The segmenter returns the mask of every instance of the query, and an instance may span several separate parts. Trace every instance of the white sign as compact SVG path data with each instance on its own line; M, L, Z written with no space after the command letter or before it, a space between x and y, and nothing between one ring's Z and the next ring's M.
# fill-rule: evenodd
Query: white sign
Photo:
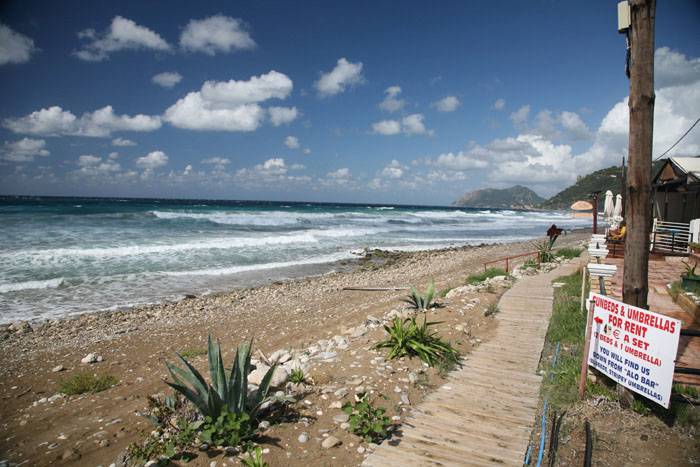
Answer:
M591 293L589 300L596 300L592 320L591 340L588 357L588 364L624 386L668 408L670 400L677 351L681 327L679 320L623 303L599 294Z

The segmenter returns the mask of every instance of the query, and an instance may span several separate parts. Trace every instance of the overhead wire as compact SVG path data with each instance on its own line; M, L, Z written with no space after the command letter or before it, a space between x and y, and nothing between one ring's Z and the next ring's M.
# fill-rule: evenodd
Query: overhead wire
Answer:
M660 159L673 149L681 140L683 140L686 135L700 122L700 118L698 118L692 126L666 151L655 159L654 160L654 161L658 161Z

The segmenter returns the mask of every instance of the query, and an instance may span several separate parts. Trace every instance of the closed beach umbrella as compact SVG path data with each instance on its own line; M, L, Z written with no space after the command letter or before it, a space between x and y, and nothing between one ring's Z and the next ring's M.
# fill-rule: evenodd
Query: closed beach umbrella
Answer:
M622 217L622 195L618 194L616 198L616 201L615 206L613 212L613 216L616 217Z
M608 190L607 189L606 194L604 208L604 216L606 220L612 217L613 215L614 206L613 195L612 191Z

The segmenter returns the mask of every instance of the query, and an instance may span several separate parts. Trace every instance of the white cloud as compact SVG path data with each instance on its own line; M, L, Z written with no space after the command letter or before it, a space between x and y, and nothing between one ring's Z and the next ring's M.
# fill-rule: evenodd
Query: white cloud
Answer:
M518 110L512 113L508 118L513 121L516 126L517 127L528 119L530 110L530 105L524 105Z
M304 148L303 151L306 154L310 154L311 152L310 148L306 147L308 148Z
M102 34L97 34L94 30L90 29L80 32L77 36L82 39L92 39L91 43L85 45L79 50L73 53L82 60L97 62L104 60L113 52L128 49L132 50L147 49L164 52L171 49L170 45L159 35L146 27L137 25L134 21L116 15L107 31Z
M135 146L138 144L130 140L119 137L113 140L112 143L113 146L126 147L131 146Z
M292 149L296 149L300 148L300 145L297 137L291 136L287 136L284 143L288 148Z
M431 104L431 107L436 107L438 111L443 112L450 112L455 111L460 104L460 101L454 96L448 96L444 98Z
M401 122L394 120L384 120L372 124L372 133L384 135L394 135L402 132L407 135L418 134L424 134L433 135L435 131L426 129L422 122L424 116L421 114L412 114L402 119Z
M0 65L4 65L10 63L15 63L19 64L28 62L32 54L37 51L34 45L34 41L30 38L13 30L4 24L0 24Z
M559 120L555 117L552 117L552 112L546 109L541 111L536 115L534 120L537 128L526 132L543 136L548 139L552 140L561 138L561 133L556 126ZM524 130L524 127L520 128Z
M81 155L78 159L78 165L82 167L89 166L93 166L100 162L102 158L89 155Z
M256 44L248 32L245 23L241 20L221 15L217 15L201 20L191 20L180 36L180 44L183 49L193 52L202 52L212 56L219 52L227 53L234 49L250 49L255 48Z
M391 163L385 166L379 174L380 177L391 179L399 179L403 177L406 172L410 170L408 167L401 164L395 159L391 161Z
M195 130L246 131L255 131L265 118L266 112L258 103L273 98L284 99L291 93L293 86L292 81L285 75L273 70L266 74L252 77L246 81L231 80L227 82L206 81L199 92L191 92L179 100L165 111L164 119L174 126L181 128ZM293 120L297 114L296 108L277 107L269 110L272 124L278 125Z
M468 154L461 151L454 155L452 152L440 154L436 159L433 165L436 167L450 171L461 171L473 169L480 169L488 167L489 163L485 160L479 157L475 157L477 154Z
M352 86L364 83L365 81L362 71L363 66L362 62L351 63L344 58L340 58L332 71L327 73L321 73L320 79L313 84L317 90L320 97L328 97L345 91L346 87Z
M3 125L16 133L49 136L68 135L98 137L109 137L113 131L153 131L161 128L161 120L159 116L136 115L132 117L125 115L116 115L110 105L90 113L86 113L78 119L74 114L57 106L33 112L25 117L4 119Z
M297 118L298 114L296 107L289 108L283 107L272 106L268 109L270 117L270 120L273 126L279 126L283 124L289 123Z
M424 134L433 135L435 131L431 130L426 130L422 122L424 116L421 114L413 114L404 118L401 123L403 132L408 135L417 134Z
M77 161L77 165L81 168L71 174L75 175L91 177L103 177L121 170L120 164L110 157L109 159L102 163L102 158L91 155L80 155Z
M585 124L576 113L573 112L563 111L561 115L561 123L570 139L574 141L579 141L590 140L593 135Z
M207 159L203 159L201 162L204 164L210 164L214 165L214 170L221 171L225 170L225 166L230 163L230 159L226 158L216 157L212 157Z
M45 149L46 143L43 139L39 140L27 138L26 137L21 140L14 142L5 141L3 148L0 151L0 159L1 159L13 162L33 162L35 156L49 156L50 152Z
M686 85L694 83L700 80L700 58L687 60L685 55L678 52L671 51L668 47L661 47L655 51L654 62L654 72L655 88L662 88Z
M346 179L350 178L351 174L349 169L347 168L341 168L337 170L336 171L327 173L326 176L327 178L338 179Z
M162 72L152 77L152 82L166 88L171 88L181 81L183 77L179 73L175 72Z
M493 109L496 110L503 110L505 106L506 102L506 100L502 98L498 98L493 105Z
M379 122L372 124L372 132L376 134L387 135L393 135L398 134L401 130L401 126L400 122L393 120L384 120Z
M403 107L405 103L405 100L396 98L402 91L399 86L391 86L384 91L387 95L383 101L379 104L379 108L386 111L391 112L397 111Z
M164 152L160 151L154 151L145 156L140 157L136 160L136 167L142 168L150 170L167 165L168 161L168 156Z

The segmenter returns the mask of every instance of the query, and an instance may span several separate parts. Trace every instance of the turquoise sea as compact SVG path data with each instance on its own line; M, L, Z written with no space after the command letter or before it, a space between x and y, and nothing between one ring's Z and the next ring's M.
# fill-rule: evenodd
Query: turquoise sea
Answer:
M39 319L53 319L72 315L177 299L187 294L199 295L267 282L324 273L339 268L342 261L357 257L366 247L396 250L416 250L513 241L543 236L551 224L568 229L588 227L591 220L571 218L568 212L493 210L445 207L241 201L2 196L0 200L0 323Z

